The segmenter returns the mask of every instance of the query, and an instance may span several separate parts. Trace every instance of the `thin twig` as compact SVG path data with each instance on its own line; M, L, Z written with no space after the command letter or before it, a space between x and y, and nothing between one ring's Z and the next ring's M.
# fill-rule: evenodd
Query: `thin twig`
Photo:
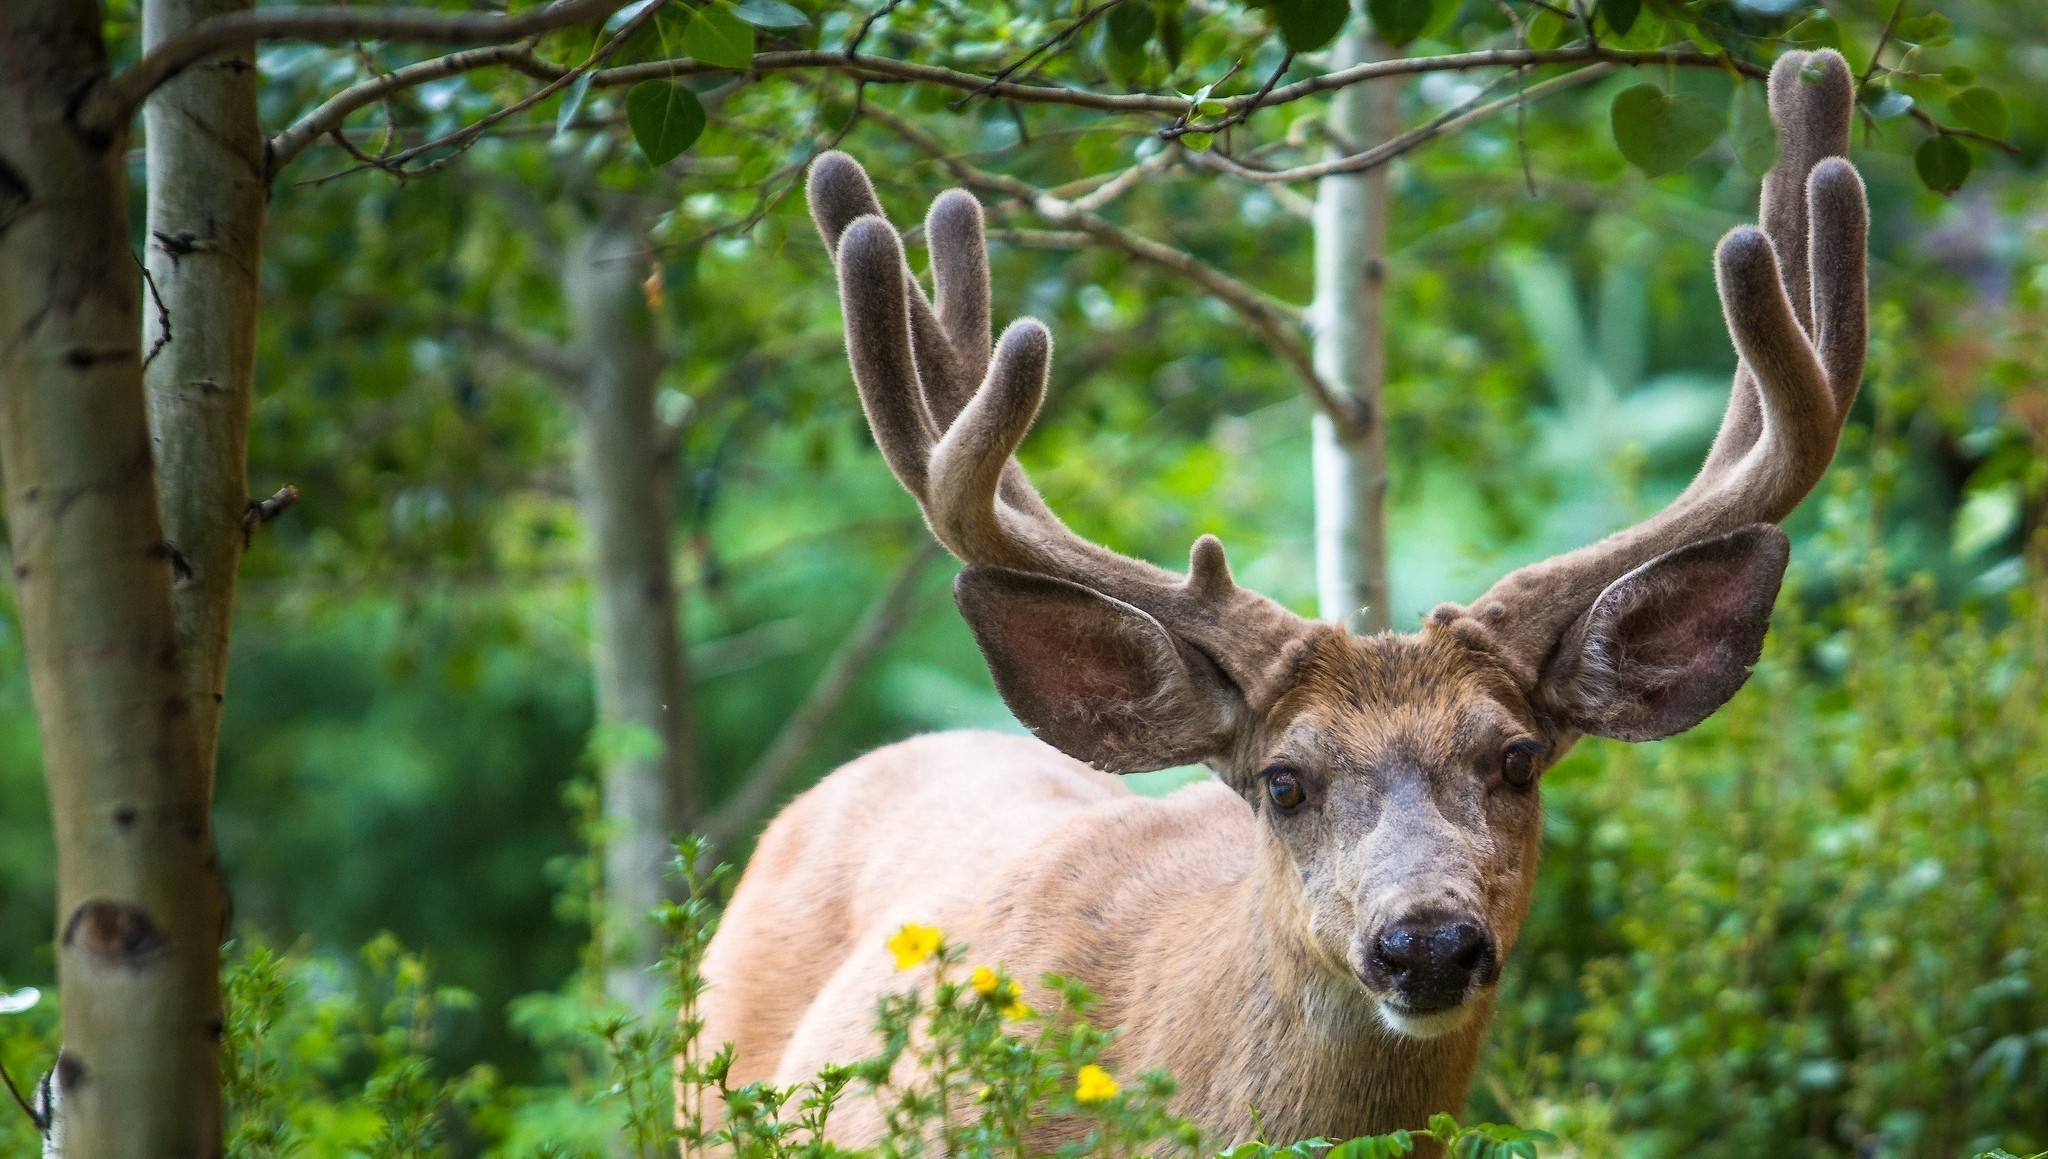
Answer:
M211 17L158 44L130 67L104 81L79 102L74 122L88 135L110 137L128 122L147 97L164 83L215 52L259 41L285 39L339 43L362 39L451 44L507 42L582 23L603 21L629 0L558 0L546 6L518 15L451 13L430 9L321 8L263 8Z
M274 136L270 142L268 176L274 178L276 173L322 136L338 129L356 110L386 100L400 91L432 81L488 67L517 64L534 55L530 41L517 44L467 50L407 65L336 93Z
M160 353L172 340L172 334L170 313L151 272L146 263L137 257L137 263L153 303L159 331L149 351L142 360L141 365L145 372Z
M1158 134L1162 139L1175 140L1190 133L1216 133L1246 122L1261 106L1263 102L1271 93L1278 81L1290 68L1294 59L1293 51L1288 51L1266 81L1252 96L1249 102L1219 121L1204 125L1187 124L1185 116L1174 125L1161 129Z
M1033 48L1018 60L1000 70L985 85L954 102L950 108L958 111L977 97L985 95L1005 82L1033 60L1062 44L1105 12L1122 4L1125 0L1104 0L1085 11L1061 31Z
M1348 397L1339 397L1319 375L1302 332L1303 311L1209 265L1182 250L1134 232L1055 197L1019 179L979 169L956 156L930 135L893 114L877 108L869 116L947 168L959 180L982 191L1014 200L1054 225L1071 227L1133 257L1175 272L1231 308L1272 347L1294 372L1315 405L1343 430L1349 431L1368 419Z
M1881 56L1893 37L1906 5L1906 0L1895 0L1895 4L1862 76L1858 80L1858 89L1868 83L1880 68Z
M242 522L245 551L250 545L256 530L275 519L299 500L301 494L294 485L285 485L267 499L260 501L251 500L247 503Z
M814 747L819 737L862 673L909 619L923 572L943 554L936 541L927 537L911 552L877 600L832 655L802 703L784 723L737 793L707 820L704 831L715 846L728 847L733 840L766 813Z
M873 26L880 20L893 14L906 0L889 0L886 4L864 18L853 35L842 50L842 54L850 60L856 59L859 48L869 34Z
M1259 103L1264 109L1366 82L1431 73L1525 66L1580 65L1603 61L1620 65L1651 65L1736 71L1759 80L1769 76L1764 66L1687 49L1634 51L1578 46L1547 50L1515 48L1372 61L1277 87ZM986 77L947 68L875 56L847 56L836 49L757 53L745 71L753 74L823 69L864 76L873 81L931 84L973 92L989 84ZM991 96L1020 104L1052 104L1108 112L1157 114L1173 117L1186 113L1188 102L1184 97L1142 93L1105 93L1077 88L1005 82L989 91ZM592 86L600 88L627 86L644 81L735 70L680 58L604 68L593 75ZM1254 93L1219 99L1227 114L1251 103ZM542 65L535 75L553 75L561 66Z
M1185 153L1184 158L1190 165L1228 174L1246 181L1263 184L1288 183L1313 180L1332 175L1358 173L1382 166L1434 139L1457 131L1502 110L1536 100L1562 89L1579 85L1612 71L1612 66L1597 63L1551 79L1520 92L1483 104L1476 103L1508 78L1504 77L1465 102L1392 139L1356 153L1319 162L1280 170L1253 169L1215 151Z
M35 1110L19 1090L4 1065L0 1065L0 1079L15 1102L39 1134L47 1134L49 1127L47 1120Z

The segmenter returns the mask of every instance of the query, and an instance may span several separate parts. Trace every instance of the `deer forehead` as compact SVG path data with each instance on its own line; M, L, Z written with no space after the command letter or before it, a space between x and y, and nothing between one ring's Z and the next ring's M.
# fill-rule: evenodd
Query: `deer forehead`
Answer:
M1458 761L1476 747L1540 728L1526 697L1501 659L1465 633L1427 628L1417 634L1357 636L1335 631L1320 633L1308 640L1287 684L1266 720L1271 756L1321 760L1360 771L1397 764L1434 768Z

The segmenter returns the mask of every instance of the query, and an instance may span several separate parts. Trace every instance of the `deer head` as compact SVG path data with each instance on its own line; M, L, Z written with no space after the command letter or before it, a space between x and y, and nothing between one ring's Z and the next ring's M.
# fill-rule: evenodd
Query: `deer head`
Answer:
M1848 68L1837 53L1788 53L1772 72L1769 95L1784 143L1764 189L1760 229L1740 227L1722 239L1715 258L1726 323L1740 359L1725 420L1699 477L1664 511L1593 545L1512 572L1471 606L1440 605L1416 633L1354 636L1339 624L1309 621L1234 583L1219 541L1199 538L1183 577L1078 538L1045 506L1013 456L1041 405L1052 341L1039 321L1017 320L993 344L981 207L963 190L940 195L925 222L937 299L928 301L862 169L843 153L822 155L808 180L812 215L836 259L852 371L879 448L941 542L966 564L954 592L1007 704L1041 740L1109 772L1131 772L1205 761L1258 815L1259 859L1309 955L1370 995L1393 1030L1426 1038L1460 1026L1488 992L1528 908L1540 831L1540 776L1583 734L1641 742L1689 729L1739 690L1758 656L1789 551L1781 521L1824 474L1861 377L1865 343L1865 196L1846 154L1853 97Z

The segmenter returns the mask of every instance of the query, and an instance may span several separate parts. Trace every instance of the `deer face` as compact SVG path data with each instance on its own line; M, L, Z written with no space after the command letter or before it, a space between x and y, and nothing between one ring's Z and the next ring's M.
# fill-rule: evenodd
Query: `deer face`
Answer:
M1332 631L1307 641L1292 685L1224 775L1248 801L1299 883L1305 927L1299 932L1318 960L1352 978L1374 999L1388 1028L1424 1038L1461 1028L1495 982L1529 906L1541 828L1539 773L1563 747L1491 652L1447 630L1418 635L1357 638Z

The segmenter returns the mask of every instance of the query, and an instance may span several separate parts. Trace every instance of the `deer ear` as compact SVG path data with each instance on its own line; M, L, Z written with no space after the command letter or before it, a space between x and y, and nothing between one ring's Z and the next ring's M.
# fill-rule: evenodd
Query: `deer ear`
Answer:
M1759 655L1789 554L1789 540L1777 526L1759 523L1670 551L1638 567L1611 583L1565 636L1542 676L1540 697L1560 716L1584 733L1627 741L1655 740L1691 728L1727 702L1746 681Z
M969 566L955 581L955 598L980 647L1002 697L1013 712L1039 738L1075 758L1110 772L1141 772L1200 761L1221 751L1229 742L1242 701L1237 691L1205 655L1174 636L1145 611L1070 581L1000 568Z

